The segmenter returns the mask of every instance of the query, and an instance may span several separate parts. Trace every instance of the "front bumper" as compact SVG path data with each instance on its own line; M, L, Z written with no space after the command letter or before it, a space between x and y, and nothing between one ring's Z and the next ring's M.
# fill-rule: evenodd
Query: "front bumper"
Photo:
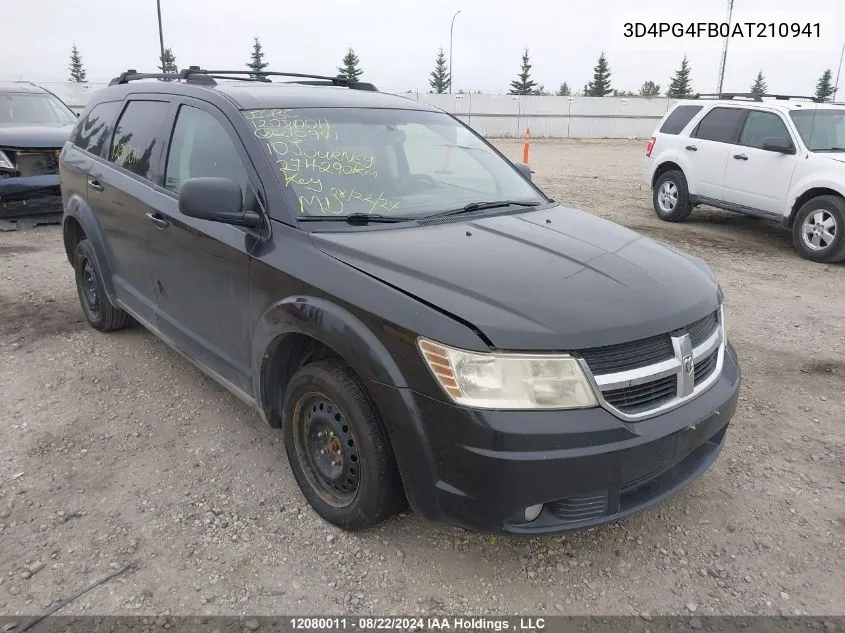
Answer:
M63 210L60 188L60 179L58 174L4 178L0 178L0 220L7 220L34 215L53 214L61 214Z
M728 344L721 376L706 392L677 409L641 422L625 423L602 408L579 410L518 412L469 410L414 393L415 404L428 436L437 473L434 481L404 481L411 499L428 497L433 486L433 508L422 514L480 531L532 534L554 533L597 525L619 519L649 507L691 483L713 463L724 445L727 427L736 407L741 377L734 350ZM524 507L544 503L542 514L532 522L524 521ZM409 456L396 453L400 462Z

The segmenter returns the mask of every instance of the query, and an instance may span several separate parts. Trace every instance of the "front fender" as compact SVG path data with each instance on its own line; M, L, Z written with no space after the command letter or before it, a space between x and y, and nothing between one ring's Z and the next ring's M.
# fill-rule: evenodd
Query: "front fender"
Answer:
M286 297L272 304L261 316L254 331L252 356L255 395L261 409L270 423L276 426L286 423L273 414L274 385L265 385L264 377L272 358L271 352L283 337L294 334L306 335L331 348L355 371L380 415L389 436L408 500L412 507L426 517L436 514L434 496L437 472L429 437L421 415L411 397L406 378L383 343L368 325L346 308L325 299L311 296Z
M67 246L72 243L70 232L71 228L71 219L75 220L81 227L85 237L91 244L95 255L96 263L101 274L103 284L110 301L114 304L116 296L112 276L113 272L111 268L103 229L86 200L78 194L73 194L67 200L62 221L64 242L69 260L73 266L73 254Z
M792 185L791 189L787 198L787 205L784 211L784 217L790 217L796 202L801 196L813 189L827 189L837 193L841 196L845 197L845 171L826 170L821 172L815 171L809 173L798 177Z

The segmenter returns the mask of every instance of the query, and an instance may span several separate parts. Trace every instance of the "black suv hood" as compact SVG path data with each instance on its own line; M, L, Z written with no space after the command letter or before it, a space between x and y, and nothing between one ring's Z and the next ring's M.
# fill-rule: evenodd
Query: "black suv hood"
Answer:
M328 254L475 326L500 350L573 350L624 342L666 332L691 323L717 309L720 300L718 285L706 264L616 224L578 210L557 206L547 210L403 229L311 233L316 246Z
M68 138L74 126L70 125L0 125L0 147L27 148L50 148L61 149Z

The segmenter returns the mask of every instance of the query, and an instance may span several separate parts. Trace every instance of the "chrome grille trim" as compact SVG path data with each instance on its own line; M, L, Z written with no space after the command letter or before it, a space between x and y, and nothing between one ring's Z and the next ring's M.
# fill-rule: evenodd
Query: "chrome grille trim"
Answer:
M662 414L678 407L693 399L711 387L721 375L726 344L723 310L721 305L717 311L717 327L708 338L692 349L693 362L703 361L716 350L716 366L705 379L692 387L691 391L685 395L678 395L654 408L634 413L626 413L605 400L603 392L649 383L673 375L678 376L678 394L682 394L682 360L676 357L640 368L615 373L594 375L585 359L580 358L579 363L592 386L600 405L620 419L630 422L635 422Z

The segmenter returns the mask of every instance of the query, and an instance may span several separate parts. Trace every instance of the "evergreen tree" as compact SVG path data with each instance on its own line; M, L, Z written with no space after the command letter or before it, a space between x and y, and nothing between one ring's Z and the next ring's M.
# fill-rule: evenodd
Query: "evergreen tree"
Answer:
M690 78L691 68L685 55L682 60L681 65L671 80L669 88L666 94L667 98L682 99L692 95L691 82Z
M171 48L167 48L164 52L163 58L159 67L163 73L178 73L178 68L176 64L174 55ZM162 81L171 81L171 79L162 79Z
M346 78L350 82L356 82L363 73L359 66L360 60L350 45L346 54L342 59L342 66L338 67L339 76Z
M445 93L449 90L451 77L447 67L447 60L442 46L437 55L435 62L435 68L431 73L430 85L434 93L439 94Z
M511 82L511 88L508 94L515 95L527 95L534 94L537 83L530 78L531 65L529 59L529 53L526 47L522 56L521 69L517 79Z
M768 87L766 82L762 71L759 71L757 76L750 89L751 94L758 95L763 95L767 93Z
M252 71L251 76L256 78L261 76L253 73L258 73L264 70L268 66L268 62L264 62L264 52L258 37L254 37L254 43L249 61L246 66Z
M659 96L660 92L660 86L652 81L648 80L643 83L639 90L639 96L646 97L655 97Z
M568 82L563 82L560 86L559 90L556 92L557 96L571 96L571 90L567 83Z
M634 92L626 90L620 90L614 89L612 95L612 96L617 97L631 97L636 96Z
M602 51L594 69L594 73L593 80L585 86L585 96L591 96L601 97L613 94L610 79L611 74L608 62L604 51Z
M821 101L831 101L834 93L834 88L832 84L832 74L831 69L826 69L818 81L816 87L815 97Z
M81 56L75 44L74 44L71 52L69 69L71 74L70 81L76 83L82 83L86 81L87 73L84 68Z

